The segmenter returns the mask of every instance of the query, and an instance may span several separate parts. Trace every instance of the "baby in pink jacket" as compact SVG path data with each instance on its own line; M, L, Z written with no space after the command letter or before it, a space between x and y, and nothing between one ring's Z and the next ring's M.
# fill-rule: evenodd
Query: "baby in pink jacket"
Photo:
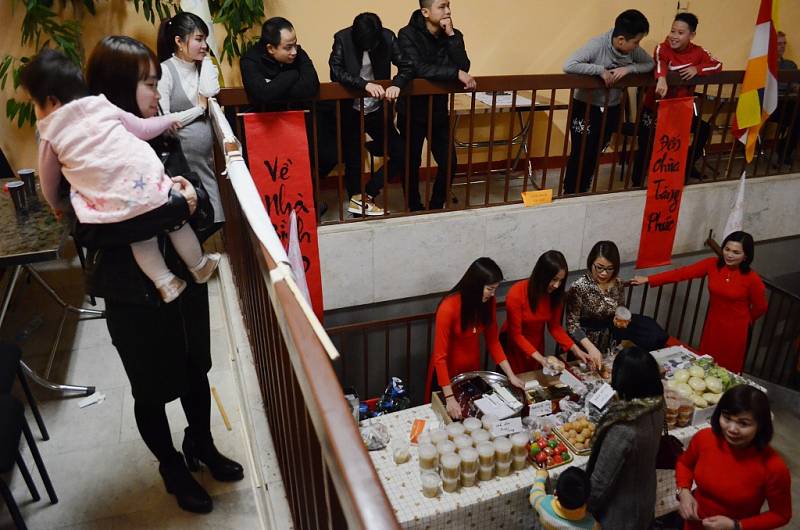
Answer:
M32 97L37 118L39 135L39 172L42 191L45 198L58 215L60 206L58 188L62 173L71 186L70 201L79 221L85 224L104 224L125 221L164 206L172 189L184 195L192 213L198 198L191 184L182 177L168 178L158 156L146 141L178 125L173 116L160 116L144 119L124 111L109 102L103 95L89 96L79 68L59 52L46 48L26 66L22 73L22 84ZM169 270L158 248L156 234L151 238L131 244L133 255L140 268L154 283L165 303L175 300L187 285ZM187 222L179 228L168 233L175 249L198 283L206 283L219 265L220 254L204 254L196 235Z

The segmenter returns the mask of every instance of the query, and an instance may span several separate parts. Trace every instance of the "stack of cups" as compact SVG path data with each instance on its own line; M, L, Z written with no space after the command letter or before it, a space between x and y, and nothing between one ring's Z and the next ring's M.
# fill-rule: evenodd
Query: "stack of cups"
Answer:
M421 482L423 495L426 497L433 498L437 497L439 494L442 481L438 473L431 471L423 471L421 474Z
M485 414L482 418L482 423L483 427L486 431L491 432L493 425L498 421L498 417L492 414Z
M35 178L35 169L19 169L17 173L18 173L20 180L23 182L26 194L29 199L35 201L37 198Z
M465 428L465 433L471 435L475 431L482 428L482 422L476 418L472 417L468 417L463 420L463 424Z
M480 443L486 442L490 440L491 436L489 432L481 428L476 430L472 432L471 436L475 446L477 447Z
M456 446L456 450L460 453L465 449L473 447L473 442L471 437L465 434L462 434L455 437L453 441L454 445Z
M477 450L470 447L460 451L459 455L461 458L461 482L463 487L471 487L476 485L479 466L479 455Z
M525 432L521 432L513 435L511 437L513 461L512 466L516 472L525 468L527 464L527 459L529 435Z
M417 443L419 447L420 446L424 444L432 444L432 441L431 437L430 432L421 432L417 437Z
M437 451L440 456L450 453L455 453L456 447L454 443L447 440L438 443L436 446Z
M461 457L452 451L451 453L443 454L440 459L442 479L443 481L443 491L450 493L455 492L458 488L460 484L461 472Z
M451 442L457 436L461 435L465 433L465 428L463 424L459 422L452 422L446 427L446 431Z
M421 471L436 471L438 464L438 455L436 447L431 444L420 444L418 449L419 465Z
M480 480L485 481L491 480L494 476L495 452L495 448L493 443L486 441L477 445L477 451L479 458L479 464L478 476Z
M497 476L501 477L509 475L512 462L512 450L513 444L507 437L500 437L494 440L494 444L496 463L496 472Z

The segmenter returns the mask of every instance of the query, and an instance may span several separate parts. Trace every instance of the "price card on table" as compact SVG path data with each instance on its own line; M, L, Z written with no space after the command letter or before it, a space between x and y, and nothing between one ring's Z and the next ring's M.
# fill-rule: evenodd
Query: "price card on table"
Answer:
M547 400L546 401L538 402L530 406L530 415L536 417L541 417L546 416L552 414L552 405L551 401Z
M589 399L589 403L601 410L603 409L614 395L615 393L614 389L607 383L604 383L596 393Z
M503 436L510 436L516 433L525 430L520 417L516 417L505 420L498 421L493 424L491 429L491 433L495 438Z

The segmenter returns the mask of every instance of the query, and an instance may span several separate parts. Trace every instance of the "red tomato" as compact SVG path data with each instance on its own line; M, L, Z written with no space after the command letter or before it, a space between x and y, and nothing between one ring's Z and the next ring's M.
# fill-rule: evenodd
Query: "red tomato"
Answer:
M535 457L535 461L538 463L545 463L547 460L547 454L543 452L539 452Z
M559 464L563 463L563 459L561 455L559 454L558 454L553 457L553 460L555 464Z
M547 445L547 441L545 438L541 438L537 441L537 445L542 449L544 449L548 444Z
M559 454L567 451L567 450L566 446L562 443L559 443L556 447L555 449L558 454L559 452Z

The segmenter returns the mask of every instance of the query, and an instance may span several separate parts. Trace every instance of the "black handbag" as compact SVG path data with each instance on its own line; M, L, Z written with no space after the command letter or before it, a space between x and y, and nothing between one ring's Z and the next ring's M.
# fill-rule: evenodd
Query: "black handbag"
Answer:
M669 434L668 426L665 419L656 460L656 469L675 470L678 459L684 451L683 443L674 436Z

